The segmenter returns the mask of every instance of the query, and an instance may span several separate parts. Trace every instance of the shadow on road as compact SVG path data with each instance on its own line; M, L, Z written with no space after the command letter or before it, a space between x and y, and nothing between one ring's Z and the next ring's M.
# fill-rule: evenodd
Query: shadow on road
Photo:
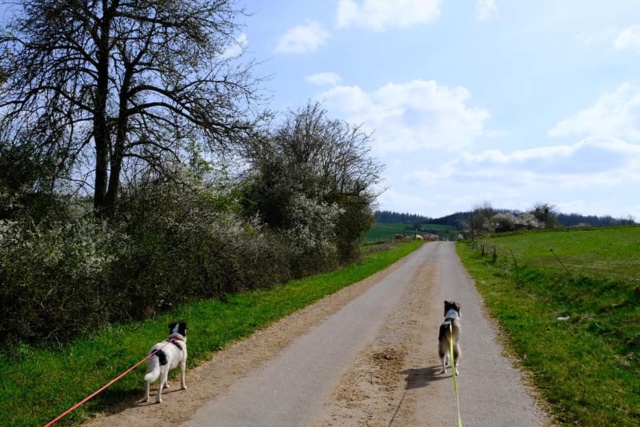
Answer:
M451 375L440 375L441 369L440 365L421 368L413 368L402 371L402 374L406 375L405 381L406 383L405 389L407 390L416 389L428 386L432 382L439 381L445 379L449 379Z

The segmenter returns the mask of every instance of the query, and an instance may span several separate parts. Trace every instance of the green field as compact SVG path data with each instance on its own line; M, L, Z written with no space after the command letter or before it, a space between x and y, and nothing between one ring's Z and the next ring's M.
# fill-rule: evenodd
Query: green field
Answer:
M407 236L413 236L414 232L413 225L406 223L375 223L371 230L368 233L365 239L365 243L370 243L393 240L395 234L403 234ZM422 224L421 226L423 231L419 231L419 234L424 234L426 230L439 234L445 235L449 233L453 235L458 235L458 230L454 227L436 224Z
M191 367L211 357L213 352L325 296L383 269L421 246L421 241L370 247L362 262L339 270L288 283L269 290L254 291L230 296L225 301L211 300L191 304L149 321L114 326L89 339L81 339L59 350L18 345L0 350L0 400L1 426L6 427L42 426L105 384L144 357L152 345L166 337L169 321L184 320L189 324L189 363ZM144 365L140 367L76 411L59 421L55 426L76 425L93 412L122 403L129 405L142 397Z
M559 424L585 426L640 426L640 227L606 228L529 232L482 239L473 246L466 243L458 244L458 251L493 316L499 321L511 351L515 353L555 415ZM480 247L484 244L486 256L480 257ZM495 261L492 257L494 245L497 257Z
M515 234L484 240L488 250L495 246L500 254L511 257L513 252L516 259L521 259L534 266L564 271L563 263L572 274L587 274L592 276L640 282L640 227L613 227L611 228L577 229L566 229L534 232L523 234Z

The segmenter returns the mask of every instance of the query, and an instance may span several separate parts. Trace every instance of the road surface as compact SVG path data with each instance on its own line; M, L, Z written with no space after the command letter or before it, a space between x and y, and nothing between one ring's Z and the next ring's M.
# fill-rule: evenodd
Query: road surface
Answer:
M142 426L221 427L278 426L456 426L458 421L451 371L442 376L437 355L437 330L443 319L443 301L451 298L462 305L462 356L458 380L461 418L464 426L519 427L551 425L549 419L538 406L521 374L504 355L495 327L485 313L481 299L455 253L455 245L450 242L431 242L388 269L319 302L214 355L213 360L188 373L189 390L163 393L164 403L115 408L114 413L101 416L88 425L95 427Z

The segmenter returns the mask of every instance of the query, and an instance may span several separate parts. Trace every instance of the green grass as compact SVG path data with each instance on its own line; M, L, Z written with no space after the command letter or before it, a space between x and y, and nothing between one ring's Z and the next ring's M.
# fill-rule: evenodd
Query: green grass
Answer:
M413 225L406 223L375 223L374 225L368 233L365 239L366 242L370 242L389 241L393 240L395 234L403 234L407 236L414 236L414 229L407 229L408 225L410 227ZM457 228L451 226L435 224L422 224L422 230L429 229L431 232L435 231L438 233L452 233L455 235L459 234ZM425 231L419 231L419 234L423 234Z
M565 271L561 264L565 264L572 274L586 274L597 277L617 279L640 282L640 227L613 227L609 228L577 229L565 229L520 233L515 233L484 240L487 250L495 246L502 256L512 255L508 251L512 251L516 259L525 259L529 265Z
M458 252L482 295L491 313L499 322L506 335L511 350L518 355L523 366L529 371L536 386L547 401L560 424L586 426L640 426L640 291L637 260L640 255L640 227L522 233L482 240L486 248L496 246L498 258L494 264L490 256L481 258L478 250L472 250L465 244L458 244ZM554 250L570 273L556 259L550 249ZM567 321L557 319L569 316Z
M211 353L325 296L383 269L419 247L420 241L395 245L391 250L367 253L362 263L299 281L295 281L270 289L231 296L225 301L211 300L189 305L150 321L115 326L98 334L92 339L83 339L66 346L63 350L41 349L25 346L18 346L0 354L0 405L2 416L1 425L9 427L42 426L143 358L153 344L164 339L167 334L167 324L174 320L183 320L189 323L189 363L191 367L211 357ZM144 365L140 367L76 411L54 425L76 425L91 413L124 402L132 402L142 397Z
M385 241L392 241L395 234L413 234L408 230L406 228L407 224L403 223L375 223L371 230L367 234L364 240L368 242Z

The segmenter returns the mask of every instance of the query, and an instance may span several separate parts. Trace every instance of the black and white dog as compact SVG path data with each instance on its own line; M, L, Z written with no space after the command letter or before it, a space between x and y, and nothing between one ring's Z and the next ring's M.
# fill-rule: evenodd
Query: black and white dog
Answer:
M163 342L155 344L149 353L154 353L157 349L163 348L149 358L147 362L147 372L144 378L146 382L146 392L143 402L148 402L151 383L156 381L160 376L160 382L156 399L156 403L162 403L162 392L163 388L168 387L167 381L169 370L175 368L180 364L181 372L181 389L186 391L187 387L185 381L186 371L187 349L186 342L187 324L183 322L178 323L172 323L169 325L170 333L168 339Z
M446 374L446 365L450 359L450 340L453 340L454 362L454 368L457 376L459 362L461 355L460 347L458 342L461 330L461 323L460 304L453 301L444 301L444 311L445 321L440 325L439 332L439 354L442 365L442 374Z

